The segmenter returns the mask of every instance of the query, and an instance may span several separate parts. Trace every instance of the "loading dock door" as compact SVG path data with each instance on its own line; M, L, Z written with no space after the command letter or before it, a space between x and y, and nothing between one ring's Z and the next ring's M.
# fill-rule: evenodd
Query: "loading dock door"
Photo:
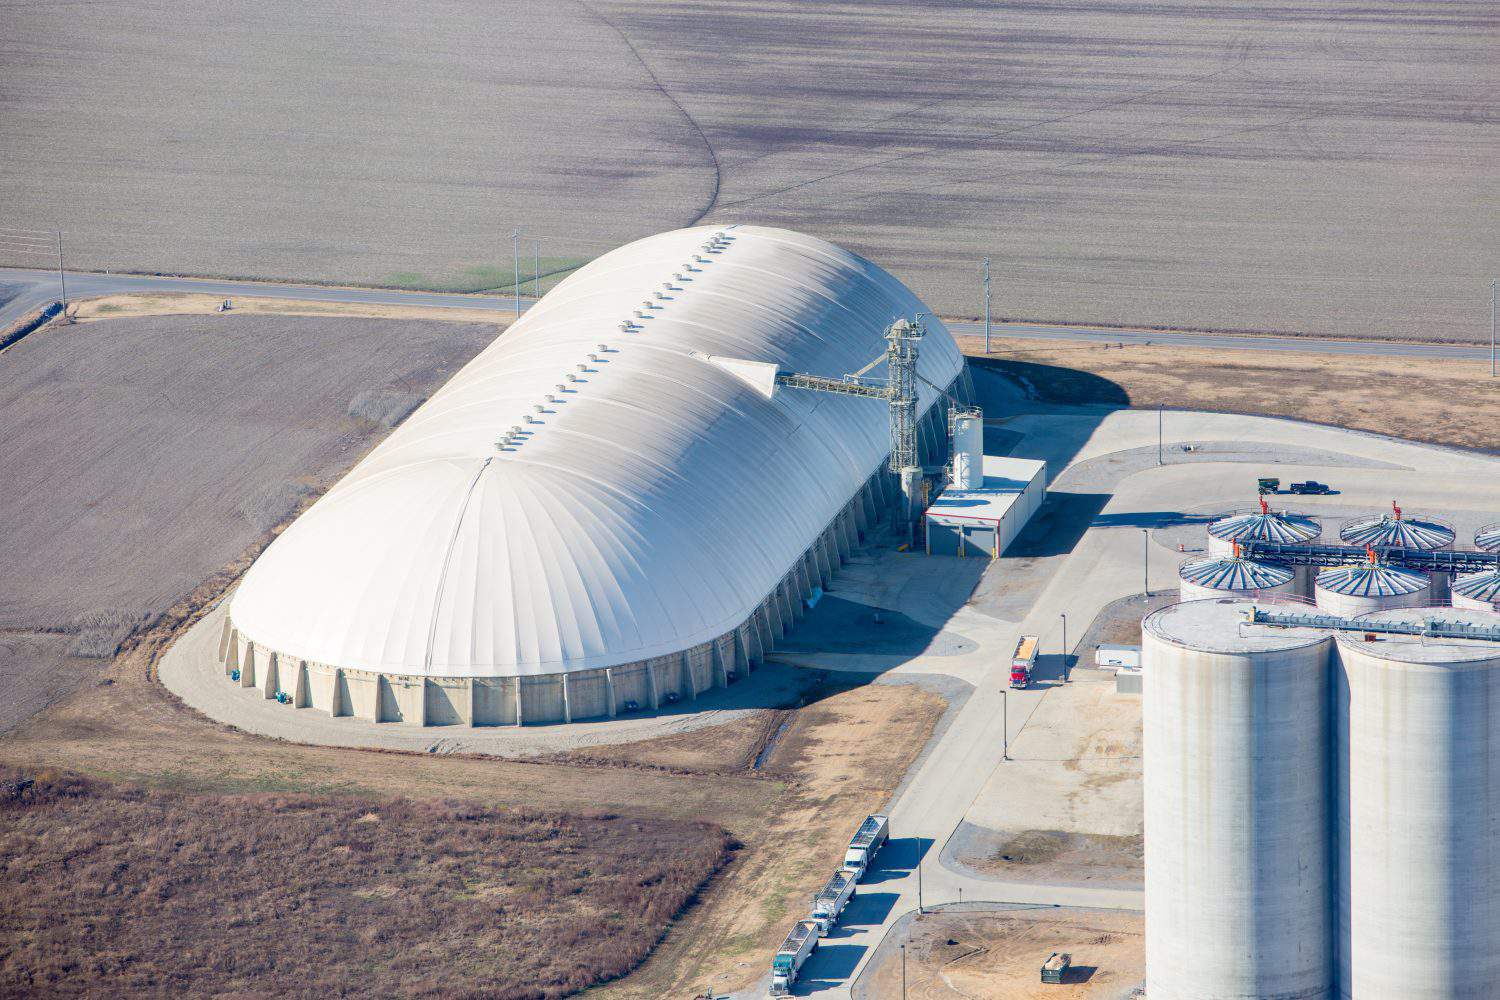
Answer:
M990 525L963 527L963 555L971 556L994 558L996 544L996 528Z
M956 556L960 554L960 546L962 538L962 529L955 525L947 524L928 518L927 525L928 554L937 555Z

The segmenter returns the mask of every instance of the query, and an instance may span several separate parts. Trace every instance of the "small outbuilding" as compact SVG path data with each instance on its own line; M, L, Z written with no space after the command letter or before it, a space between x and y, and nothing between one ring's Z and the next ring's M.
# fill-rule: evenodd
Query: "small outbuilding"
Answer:
M1045 461L999 456L983 456L983 485L975 488L947 487L934 499L925 514L925 546L928 555L999 557L1019 535L1045 498L1046 465Z

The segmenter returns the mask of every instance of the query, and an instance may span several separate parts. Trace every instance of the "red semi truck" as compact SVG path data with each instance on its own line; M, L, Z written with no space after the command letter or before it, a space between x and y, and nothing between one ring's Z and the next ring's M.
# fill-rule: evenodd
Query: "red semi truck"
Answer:
M1014 689L1024 689L1030 686L1039 646L1039 637L1022 635L1019 639L1012 659L1010 687Z

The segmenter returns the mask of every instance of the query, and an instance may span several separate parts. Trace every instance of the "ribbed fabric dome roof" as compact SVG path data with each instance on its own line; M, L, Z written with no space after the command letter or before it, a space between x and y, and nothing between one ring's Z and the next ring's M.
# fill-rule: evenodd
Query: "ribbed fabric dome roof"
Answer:
M1453 595L1460 595L1475 600L1494 603L1500 600L1500 569L1495 569L1457 576L1451 587Z
M1380 565L1362 564L1327 569L1317 574L1316 587L1335 593L1356 596L1394 596L1415 593L1430 584L1426 576L1395 567Z
M702 355L748 359L833 377L857 370L885 350L884 328L895 319L926 312L918 371L931 383L947 387L962 370L962 357L947 331L899 281L864 259L814 238L775 229L730 227L722 251L702 247L717 229L684 230L651 237L604 255L562 283L471 362L278 538L256 561L232 600L231 618L244 637L284 654L332 665L415 675L504 676L612 666L676 652L721 636L744 622L889 454L888 408L883 402L789 389L768 397ZM525 431L504 449L496 441L517 424ZM939 395L924 384L919 409L926 410Z
M1178 571L1182 580L1201 587L1229 591L1240 591L1270 589L1288 584L1294 577L1294 571L1285 567L1261 563L1245 559L1211 557L1187 561Z
M1500 522L1482 527L1476 532L1475 541L1476 547L1485 551L1500 551Z
M1456 535L1452 528L1431 520L1399 518L1387 514L1350 521L1339 533L1346 544L1396 547L1423 550L1437 550L1453 544Z
M1211 523L1209 530L1210 535L1226 541L1261 541L1285 544L1303 544L1317 538L1321 532L1320 525L1311 518L1292 513L1269 511L1264 513L1256 512L1232 515Z

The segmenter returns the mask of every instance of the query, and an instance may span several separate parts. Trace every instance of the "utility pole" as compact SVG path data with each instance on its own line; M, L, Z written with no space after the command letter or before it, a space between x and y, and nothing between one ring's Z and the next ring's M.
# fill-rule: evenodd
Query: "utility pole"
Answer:
M534 246L534 270L533 293L533 298L539 298L539 240Z
M906 946L904 943L900 945L901 955L902 985L902 1000L906 1000L907 994L906 961L906 957L905 950Z
M1496 328L1497 306L1497 280L1492 279L1491 288L1491 376L1495 377L1497 373L1497 346Z
M514 272L513 286L514 292L514 315L519 318L520 310L520 301L521 295L520 291L519 262L519 240L520 230L516 228L513 232Z
M983 289L984 311L984 352L987 356L990 352L991 321L990 316L990 260L987 255L983 260Z
M57 242L58 267L61 290L61 303L64 316L67 312L67 302L65 273L63 253L63 233L59 230L56 235Z

